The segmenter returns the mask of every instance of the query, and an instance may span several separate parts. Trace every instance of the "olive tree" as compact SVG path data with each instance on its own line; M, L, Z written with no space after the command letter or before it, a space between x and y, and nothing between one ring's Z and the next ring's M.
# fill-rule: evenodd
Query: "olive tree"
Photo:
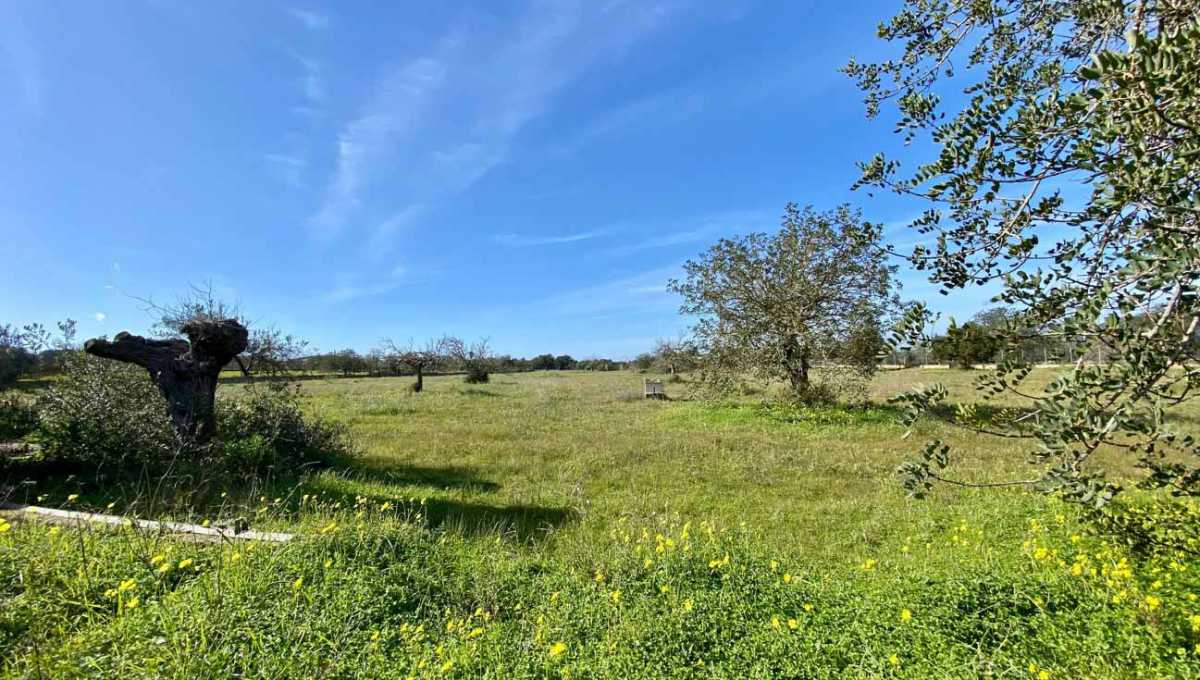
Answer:
M484 383L489 381L490 373L494 364L488 338L483 338L469 343L458 337L447 335L437 342L437 354L458 367L465 372L464 381L468 383Z
M847 350L851 338L864 326L876 324L897 305L891 278L895 270L878 244L880 227L863 221L859 213L845 206L824 213L788 204L777 234L756 233L720 241L705 253L684 265L684 279L670 281L670 289L683 296L682 313L699 317L694 330L710 372L720 378L748 370L768 378L785 380L794 396L804 399L814 395L811 371L816 364L853 369L860 374L869 374L875 367L874 359L863 361Z
M309 343L291 334L286 334L272 326L250 329L246 349L234 359L244 376L249 377L263 375L274 377L288 374L294 363L304 355Z
M868 116L877 116L885 105L895 106L904 143L928 142L936 153L913 169L883 153L862 164L859 186L892 191L917 199L927 208L911 225L934 242L916 247L906 256L946 291L997 281L1004 286L997 300L1013 306L1026 329L1058 336L1079 349L1078 359L1044 390L1024 386L1031 367L1014 351L978 384L987 396L1011 391L1029 399L1030 412L982 421L966 417L965 424L999 436L1026 439L1036 467L1032 475L988 484L1030 485L1100 507L1119 489L1090 463L1096 451L1111 449L1132 457L1147 471L1146 483L1187 495L1200 495L1200 451L1194 438L1172 428L1163 411L1193 398L1200 383L1200 363L1193 338L1200 318L1200 2L1185 0L908 0L900 13L880 26L880 38L897 43L901 54L889 61L849 64L845 69L865 93ZM937 482L968 483L946 471L953 454L946 442L934 441L902 469L909 489L919 496ZM910 424L946 396L945 388L935 386L902 396ZM918 308L908 318L909 329L920 327L923 315ZM1023 339L1011 331L1000 338L1011 347ZM1098 354L1104 362L1084 361Z
M410 389L415 393L422 392L425 371L434 369L441 362L442 354L438 341L429 341L422 346L418 346L410 340L406 346L401 346L390 339L383 340L385 354L390 362L394 361L401 365L405 366L412 371L416 379Z

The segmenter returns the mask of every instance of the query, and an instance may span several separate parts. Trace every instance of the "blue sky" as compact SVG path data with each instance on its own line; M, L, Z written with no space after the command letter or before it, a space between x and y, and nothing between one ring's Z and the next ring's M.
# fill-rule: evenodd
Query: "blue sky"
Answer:
M900 223L919 207L850 190L857 161L900 146L887 116L867 122L857 91L837 69L851 57L869 59L885 53L873 30L900 2L537 1L460 3L76 2L9 1L0 5L0 179L0 323L78 318L83 336L146 331L153 319L133 297L168 301L191 284L210 281L218 294L239 304L248 317L302 335L322 349L373 347L382 337L489 336L496 351L627 357L687 327L665 285L683 263L722 236L773 228L788 200L824 208L850 200L875 222ZM963 318L986 303L986 292L968 291L943 299L916 274L904 275L905 294ZM911 243L913 236L893 228L895 242Z

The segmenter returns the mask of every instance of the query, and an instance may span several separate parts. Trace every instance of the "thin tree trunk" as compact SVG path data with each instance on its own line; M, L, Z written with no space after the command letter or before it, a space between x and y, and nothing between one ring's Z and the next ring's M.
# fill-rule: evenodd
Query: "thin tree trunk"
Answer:
M417 366L415 369L416 377L416 381L412 388L414 393L420 393L423 389L423 367Z

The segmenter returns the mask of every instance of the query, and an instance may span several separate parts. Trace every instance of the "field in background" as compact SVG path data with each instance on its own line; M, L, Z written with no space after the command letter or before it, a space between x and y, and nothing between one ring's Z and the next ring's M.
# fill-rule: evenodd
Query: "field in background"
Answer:
M752 396L736 404L642 400L639 374L558 372L495 375L487 385L464 385L458 377L427 378L425 394L412 395L407 377L305 380L302 389L309 408L349 425L361 454L349 467L254 491L235 490L207 511L216 519L245 513L258 526L296 531L306 538L284 547L196 547L156 538L13 525L0 539L0 650L11 674L324 676L401 677L699 677L930 676L1067 677L1162 675L1195 677L1200 668L1200 632L1193 563L1136 564L1085 531L1072 508L1023 490L940 490L925 502L905 498L893 469L932 436L957 444L959 477L992 482L1024 471L1024 451L1010 440L986 439L942 425L925 425L906 441L885 398L918 382L946 382L954 400L974 401L971 372L912 370L882 372L873 385L874 408L858 411L765 409ZM121 510L129 498L92 495L73 502ZM66 489L57 486L44 504L67 505ZM666 382L671 397L686 397L687 383ZM1176 415L1189 426L1197 421L1196 409Z

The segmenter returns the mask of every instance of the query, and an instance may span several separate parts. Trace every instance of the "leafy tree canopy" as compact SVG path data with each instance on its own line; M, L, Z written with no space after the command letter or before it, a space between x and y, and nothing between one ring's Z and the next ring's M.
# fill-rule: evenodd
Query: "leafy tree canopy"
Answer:
M1029 439L1039 469L1032 478L1000 483L1033 484L1081 502L1102 506L1118 488L1088 464L1096 451L1110 446L1136 457L1149 473L1146 482L1192 496L1200 492L1197 441L1170 428L1163 410L1193 397L1200 382L1200 364L1193 339L1200 317L1200 3L1189 0L908 0L900 13L879 27L879 37L902 45L900 57L877 63L850 63L845 69L865 93L869 117L894 104L905 142L926 138L936 149L936 158L911 170L882 154L863 164L859 185L916 197L930 206L911 226L935 237L933 246L917 246L908 257L946 290L998 280L1004 284L999 299L1019 311L1024 328L1057 335L1084 349L1075 364L1044 391L1030 393L1021 387L1029 369L1015 353L979 384L991 395L1008 390L1029 396L1033 413L987 426L990 432ZM951 455L944 442L931 442L921 458L904 467L909 488L920 495L935 481L955 481L944 472ZM934 388L904 397L913 421L945 393ZM917 309L907 319L910 331L921 325L923 314ZM1063 189L1084 186L1085 196L1069 200ZM1102 350L1103 363L1086 363L1089 349ZM1021 339L1010 331L1003 340L1013 344Z
M803 398L810 392L810 368L819 363L871 372L875 365L874 354L867 360L846 349L863 327L874 327L898 304L893 292L892 278L895 268L887 263L887 255L878 247L879 227L863 221L860 214L845 206L823 213L789 204L777 234L757 233L721 241L684 267L685 279L672 281L669 286L683 297L682 313L699 317L695 332L711 371L728 376L749 369L770 378L786 380L795 395Z

